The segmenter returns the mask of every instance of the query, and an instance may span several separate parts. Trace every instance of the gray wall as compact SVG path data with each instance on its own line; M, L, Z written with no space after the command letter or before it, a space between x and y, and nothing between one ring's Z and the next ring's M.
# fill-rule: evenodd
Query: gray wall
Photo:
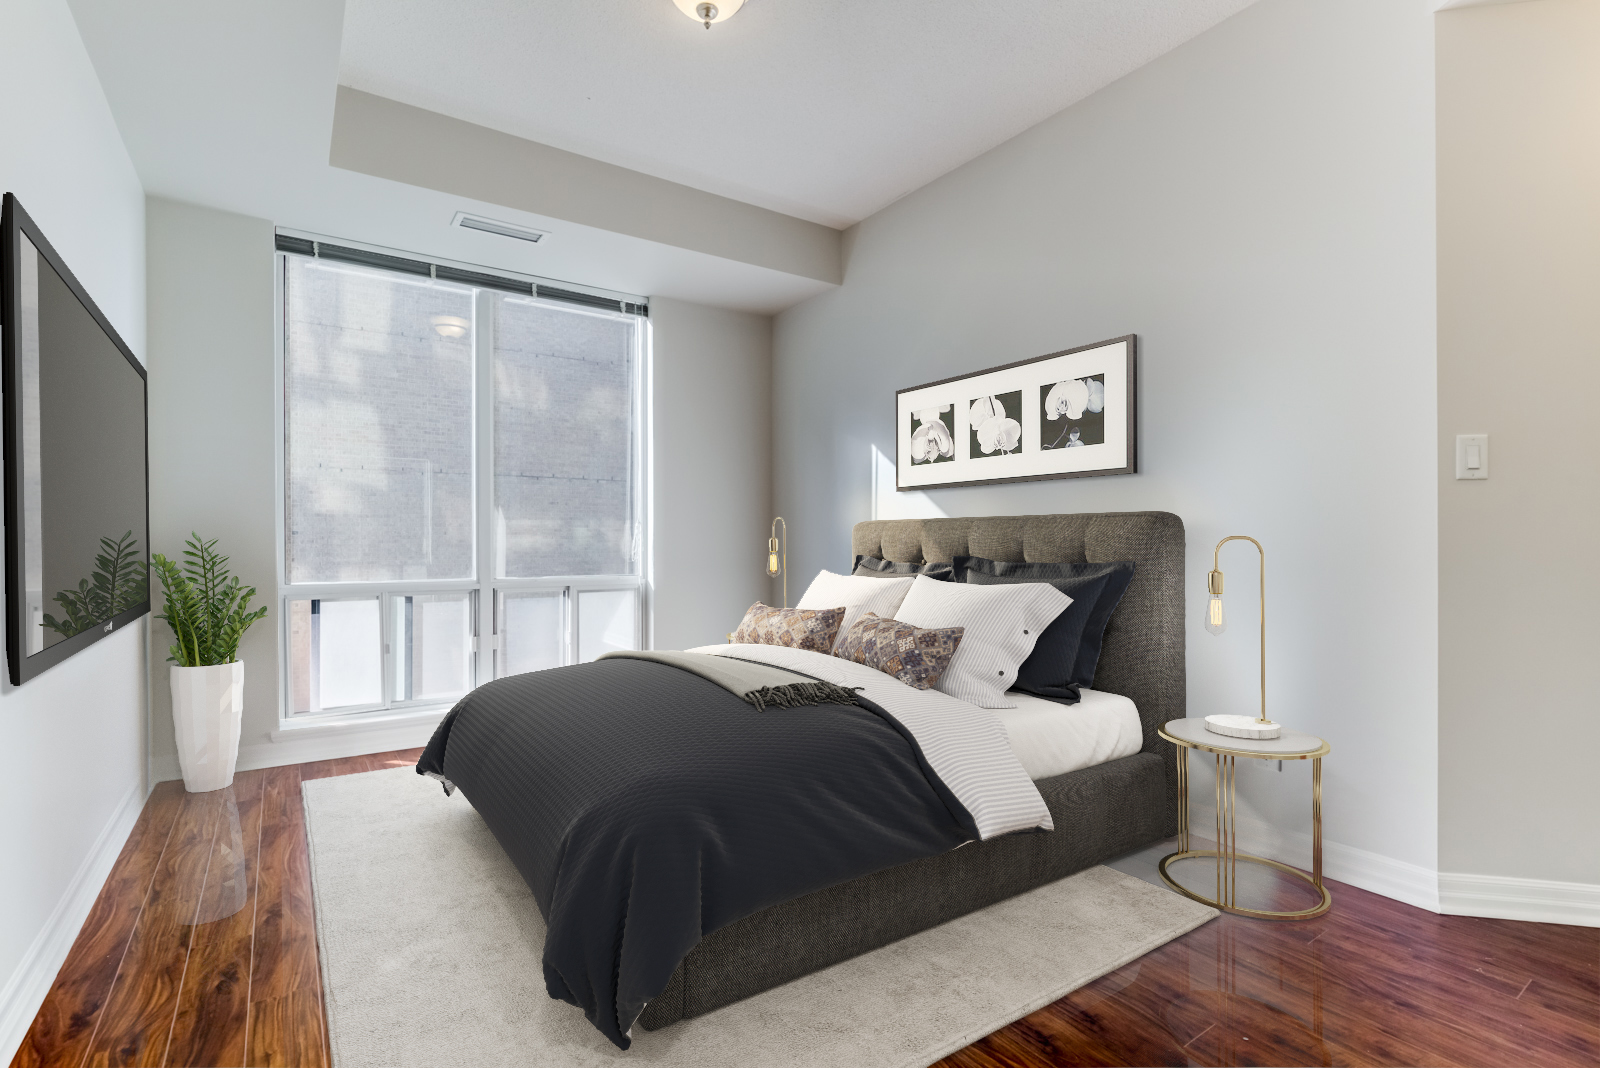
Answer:
M1444 12L1438 18L1439 163L1440 871L1600 884L1600 778L1592 764L1600 729L1591 667L1600 644L1600 559L1594 548L1600 521L1600 473L1590 452L1600 378L1600 0L1545 1ZM1482 482L1454 479L1454 436L1461 433L1490 434L1490 478ZM1532 731L1523 745L1508 742L1510 729Z
M246 669L241 747L263 744L276 726L279 695L274 443L273 224L262 220L153 197L146 200L150 347L155 354L150 375L150 524L154 549L178 560L191 532L216 540L234 575L258 590L256 605L268 604L270 613L247 632L238 651ZM177 777L167 656L172 635L165 623L156 621L152 642L152 755L157 778Z
M278 532L275 517L273 222L152 197L148 209L151 348L161 354L151 378L151 527L155 548L173 556L191 530L216 538L238 576L258 588L273 611L247 634L240 651L247 668L242 746L254 767L314 758L301 742L272 741L279 722L278 616L275 593ZM770 318L663 299L652 303L655 548L654 630L656 647L678 648L723 640L751 602L768 594L761 555L770 515ZM159 623L153 649L153 764L157 779L178 776L165 657L171 634ZM327 742L329 755L393 747L390 735L347 735Z
M145 798L146 626L142 623L112 634L19 688L0 680L0 729L6 742L8 768L0 780L0 872L0 1062L8 1062L60 965ZM6 3L0 57L0 190L13 191L136 355L145 357L144 194L64 0L18 0Z
M771 520L771 321L768 317L658 298L651 303L654 365L654 648L678 649L724 641L753 601L772 597L764 571L764 551Z
M1431 903L1436 849L1437 584L1432 16L1428 0L1263 0L1193 41L882 211L846 235L846 283L777 317L775 339L776 506L793 521L795 573L848 566L850 525L873 514L979 515L1165 508L1184 517L1189 537L1189 714L1249 711L1256 705L1256 561L1248 546L1230 545L1224 558L1234 628L1220 641L1202 631L1200 613L1213 544L1228 533L1254 534L1268 550L1269 702L1284 722L1332 740L1325 773L1330 872L1423 904ZM894 390L1132 332L1140 336L1140 474L907 494L875 489L875 449L892 458L890 409ZM1309 820L1308 769L1265 765L1240 770L1246 834L1283 836L1279 851L1300 849Z

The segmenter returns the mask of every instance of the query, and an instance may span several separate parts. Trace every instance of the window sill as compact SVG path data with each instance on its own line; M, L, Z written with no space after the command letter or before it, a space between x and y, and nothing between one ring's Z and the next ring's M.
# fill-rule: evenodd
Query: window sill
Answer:
M442 720L452 706L443 705L432 708L408 709L399 712L387 711L281 721L279 728L271 731L269 737L275 742L364 733L398 728L435 725Z

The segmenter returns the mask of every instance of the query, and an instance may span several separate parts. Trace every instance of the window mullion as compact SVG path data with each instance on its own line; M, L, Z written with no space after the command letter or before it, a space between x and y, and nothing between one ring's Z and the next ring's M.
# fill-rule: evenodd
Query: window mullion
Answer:
M475 532L476 546L474 577L478 591L476 624L477 650L474 660L475 683L480 685L497 676L498 647L494 597L495 561L494 531L493 407L494 295L480 289L475 296L474 349L475 372L474 415Z
M378 596L380 626L379 631L382 655L380 659L382 683L381 691L384 708L391 708L397 703L397 696L395 679L399 637L394 626L394 609L396 598L391 594L385 593Z

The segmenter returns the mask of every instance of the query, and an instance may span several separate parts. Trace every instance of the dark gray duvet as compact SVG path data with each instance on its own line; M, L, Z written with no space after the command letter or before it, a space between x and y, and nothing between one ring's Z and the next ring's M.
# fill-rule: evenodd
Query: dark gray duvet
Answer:
M549 996L577 1005L612 1042L626 1050L633 1022L703 936L767 906L905 862L943 852L977 836L972 818L925 766L914 741L887 712L870 703L758 711L737 696L688 671L651 661L614 659L509 677L482 686L463 699L441 723L416 768L443 777L464 791L528 883L548 925L543 965Z

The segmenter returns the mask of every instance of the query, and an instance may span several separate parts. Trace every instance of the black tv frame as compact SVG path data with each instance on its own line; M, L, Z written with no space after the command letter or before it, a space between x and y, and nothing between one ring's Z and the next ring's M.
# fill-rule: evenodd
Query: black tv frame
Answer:
M23 638L28 626L22 512L22 405L17 374L17 312L20 302L20 243L16 236L23 233L49 265L53 268L142 380L145 429L144 490L146 524L143 533L143 547L147 564L151 553L149 523L148 377L145 369L13 194L7 191L0 206L0 389L3 393L4 417L4 499L6 610L6 650L11 684L17 687L151 611L149 592L143 603L119 613L101 625L72 636L30 656L24 654Z

